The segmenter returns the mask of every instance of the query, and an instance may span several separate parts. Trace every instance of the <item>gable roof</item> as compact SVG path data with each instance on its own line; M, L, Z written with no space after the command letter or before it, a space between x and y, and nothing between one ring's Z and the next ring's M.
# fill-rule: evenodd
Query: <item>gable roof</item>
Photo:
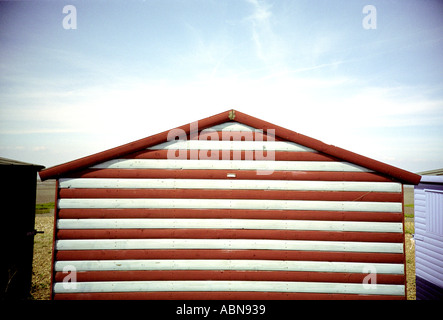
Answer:
M197 121L199 130L202 130L223 123L230 121L238 122L252 127L258 129L264 130L273 129L277 137L296 143L348 162L364 167L391 177L404 183L411 184L419 184L421 176L410 172L387 164L326 143L320 141L265 121L235 110L229 110ZM75 160L45 169L39 173L41 180L55 179L70 172L87 168L96 164L127 155L167 141L168 134L172 130L168 130L142 139ZM188 136L192 129L192 123L175 128L183 130Z

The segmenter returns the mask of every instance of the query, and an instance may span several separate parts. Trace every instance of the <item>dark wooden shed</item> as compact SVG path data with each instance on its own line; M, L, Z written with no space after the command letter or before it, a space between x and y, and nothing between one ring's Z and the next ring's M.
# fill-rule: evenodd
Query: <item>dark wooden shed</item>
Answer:
M35 231L34 227L35 219L36 190L37 172L44 168L43 166L18 161L4 158L0 158L0 175L2 183L2 189L0 193L0 198L2 218L2 229L1 233L2 255L0 277L1 300L16 299L24 299L29 298L32 276L33 248Z

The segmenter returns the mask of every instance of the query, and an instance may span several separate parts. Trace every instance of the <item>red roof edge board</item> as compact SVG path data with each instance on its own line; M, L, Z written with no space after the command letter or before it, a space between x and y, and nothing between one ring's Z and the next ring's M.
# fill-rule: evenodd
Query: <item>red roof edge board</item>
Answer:
M335 146L326 144L318 140L295 132L287 129L236 111L235 121L237 121L250 126L266 130L271 129L275 129L275 135L279 137L302 145L326 154L343 160L355 164L392 177L405 183L417 185L420 182L421 176L416 174L387 164L361 155Z
M271 129L275 130L275 136L282 138L354 164L364 167L391 177L404 183L417 185L420 182L421 176L387 164L355 153L335 146L326 144L320 141L284 128L235 110L229 110L197 121L199 130L229 121L234 121L259 129L266 130ZM54 179L69 172L84 169L93 165L123 156L167 141L170 130L164 132L123 145L88 156L62 164L48 168L39 172L41 180ZM191 123L175 128L183 130L186 134L190 134L193 127Z

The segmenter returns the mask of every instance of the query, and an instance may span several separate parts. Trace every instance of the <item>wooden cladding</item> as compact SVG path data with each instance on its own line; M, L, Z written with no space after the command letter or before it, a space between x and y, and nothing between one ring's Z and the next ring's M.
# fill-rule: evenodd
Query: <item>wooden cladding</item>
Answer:
M159 141L152 145L118 155L65 174L59 178L53 272L53 299L405 299L403 204L403 187L397 180L366 167L342 160L305 145L285 140L283 135L274 136L236 122L218 123L203 132L202 139L193 140ZM66 276L75 272L76 286L65 283ZM236 113L236 120L242 117L242 113Z

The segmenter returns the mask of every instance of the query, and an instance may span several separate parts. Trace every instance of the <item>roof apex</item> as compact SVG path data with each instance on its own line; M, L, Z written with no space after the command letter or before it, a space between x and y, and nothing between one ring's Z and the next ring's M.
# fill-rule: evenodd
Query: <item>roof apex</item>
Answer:
M281 138L297 143L343 160L378 172L389 176L404 183L411 184L419 184L421 176L407 171L381 162L323 142L251 116L234 109L229 110L218 114L148 137L104 151L46 169L39 173L42 180L53 178L57 178L69 172L86 168L98 163L106 161L162 143L167 141L169 132L175 129L183 130L187 134L189 134L197 122L199 131L229 121L239 122L257 129L266 130L270 129L275 130L275 135Z

